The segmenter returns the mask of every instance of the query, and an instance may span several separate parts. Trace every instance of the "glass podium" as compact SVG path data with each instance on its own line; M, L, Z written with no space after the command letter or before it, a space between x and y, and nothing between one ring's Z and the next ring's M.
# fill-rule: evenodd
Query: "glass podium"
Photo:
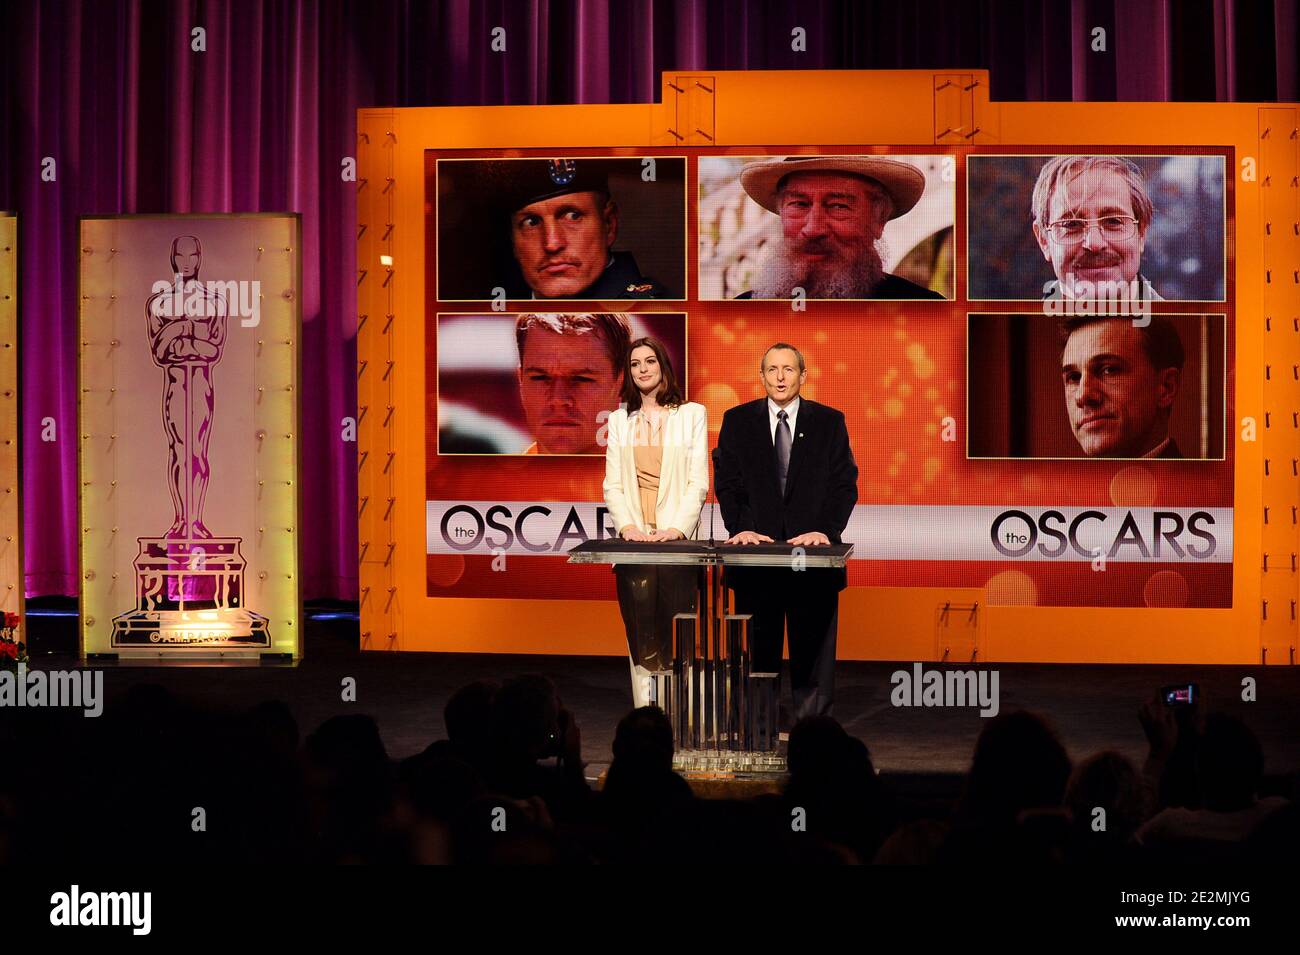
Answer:
M788 544L728 545L719 541L679 541L650 543L610 539L583 542L569 552L570 563L694 565L700 569L696 612L677 614L673 621L673 666L653 673L652 701L668 715L675 737L674 769L691 775L756 776L786 772L786 762L778 747L778 674L752 670L748 614L730 613L725 568L742 566L791 567L797 562L805 568L845 567L852 551L851 543L795 548Z

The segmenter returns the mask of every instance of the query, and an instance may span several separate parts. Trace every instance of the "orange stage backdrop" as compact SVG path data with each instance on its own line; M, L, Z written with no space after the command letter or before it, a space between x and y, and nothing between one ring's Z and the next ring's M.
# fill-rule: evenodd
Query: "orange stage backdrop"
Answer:
M436 303L426 264L436 236L427 221L426 150L475 155L735 155L805 151L953 154L957 162L955 303L811 303L807 313L792 313L787 302L700 304L695 273L697 181L688 180L689 302L605 303L607 310L689 312L689 398L706 404L714 434L726 407L762 394L752 367L768 342L783 337L802 344L811 365L806 394L846 411L861 471L859 504L883 505L1210 507L1232 511L1232 561L1177 570L1116 561L1091 579L1089 564L855 560L842 601L839 649L842 658L1134 662L1292 662L1297 627L1296 522L1300 437L1292 415L1300 405L1300 292L1291 271L1297 258L1297 153L1295 108L1236 104L998 104L988 102L984 74L763 72L665 76L664 101L654 105L364 110L359 114L359 465L363 648L374 649L623 654L626 647L608 569L570 566L559 556L510 557L506 573L493 572L487 555L427 552L426 500L599 502L602 461L437 458L429 435ZM965 313L1017 310L965 300L965 156L971 152L1191 152L1222 155L1227 174L1227 303L1173 305L1167 310L1227 317L1225 460L1151 470L1098 462L970 461L965 458ZM943 443L935 433L949 414L959 423L960 441Z
M0 211L0 490L0 612L24 614L24 589L22 527L20 432L18 401L19 389L18 366L18 221L16 216ZM24 619L14 638L26 644Z

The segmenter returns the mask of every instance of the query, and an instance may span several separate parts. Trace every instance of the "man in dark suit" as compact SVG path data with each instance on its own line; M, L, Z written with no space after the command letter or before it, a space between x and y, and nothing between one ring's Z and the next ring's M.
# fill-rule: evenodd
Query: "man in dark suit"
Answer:
M804 358L794 346L778 342L764 354L759 372L768 396L730 409L724 415L714 456L716 493L731 544L787 543L806 548L840 542L857 500L857 473L843 413L798 395L807 375ZM846 570L745 567L728 570L728 581L734 589L736 612L751 614L752 670L780 673L784 629L788 626L794 721L810 715L831 714L839 591L847 586Z

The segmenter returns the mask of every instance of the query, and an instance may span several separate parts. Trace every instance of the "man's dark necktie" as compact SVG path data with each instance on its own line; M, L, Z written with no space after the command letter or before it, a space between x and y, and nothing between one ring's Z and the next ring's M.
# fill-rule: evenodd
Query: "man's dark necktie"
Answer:
M784 497L792 443L792 436L788 421L788 415L784 409L778 412L778 421L775 436L775 447L777 459L779 483L782 496Z

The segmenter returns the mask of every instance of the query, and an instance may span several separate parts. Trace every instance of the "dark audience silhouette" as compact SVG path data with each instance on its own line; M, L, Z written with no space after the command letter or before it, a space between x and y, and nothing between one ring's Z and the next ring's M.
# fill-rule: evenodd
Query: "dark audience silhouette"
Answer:
M1149 862L1292 861L1300 847L1300 812L1293 784L1266 795L1263 752L1254 733L1237 717L1149 701L1138 714L1150 751L1141 769L1117 751L1095 753L1073 764L1053 727L1033 712L1005 712L983 724L961 792L955 799L913 801L898 792L878 773L866 744L829 717L810 717L791 729L788 746L789 773L781 790L739 799L698 791L673 769L674 735L666 715L655 706L632 710L617 725L609 768L600 780L588 779L579 725L546 676L522 675L502 682L478 681L457 690L444 708L445 736L398 763L389 756L375 720L364 714L329 717L303 738L287 704L272 700L233 714L146 683L132 688L98 720L86 721L61 710L7 710L0 722L0 863L34 863L54 857L77 864L112 858L177 864L238 863L688 864L699 859L735 863L952 863L1021 862L1126 865ZM83 825L91 792L103 815L96 825Z

